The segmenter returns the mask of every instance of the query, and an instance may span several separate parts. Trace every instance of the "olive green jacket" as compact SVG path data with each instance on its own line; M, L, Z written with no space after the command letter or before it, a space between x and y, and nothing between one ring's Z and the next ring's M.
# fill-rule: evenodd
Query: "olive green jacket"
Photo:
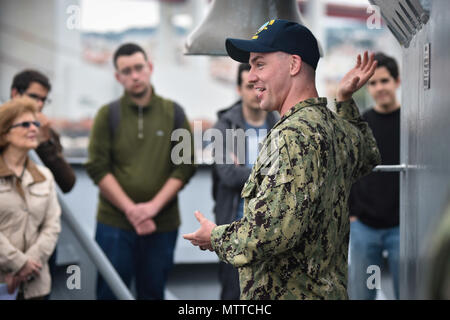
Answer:
M128 94L124 94L120 101L120 121L115 131L111 130L108 115L110 110L108 105L103 106L96 115L90 137L88 150L89 156L86 167L88 173L96 185L106 174L111 173L116 179L126 194L136 203L150 201L159 191L169 178L179 178L185 185L195 172L193 151L190 159L190 163L174 164L171 159L171 152L172 148L171 135L174 128L174 103L159 96L153 91L151 100L147 106L139 107L134 104ZM123 213L100 194L97 216L99 222L128 230L134 229ZM180 224L177 196L154 218L158 232L174 231ZM186 116L182 128L191 132ZM193 144L193 138L191 133L191 147Z

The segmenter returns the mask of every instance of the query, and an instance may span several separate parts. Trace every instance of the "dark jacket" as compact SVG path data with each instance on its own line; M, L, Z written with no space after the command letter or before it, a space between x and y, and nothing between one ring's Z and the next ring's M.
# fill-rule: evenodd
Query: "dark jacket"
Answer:
M48 141L40 144L36 150L37 154L44 164L45 166L49 168L53 175L57 183L61 190L65 193L69 192L73 187L76 181L76 177L74 172L70 164L65 160L62 152L63 150L62 146L60 142L59 136L54 130L50 128L50 133L51 137Z
M214 164L212 172L213 180L213 197L215 201L214 211L216 218L216 222L218 225L230 223L236 219L236 217L241 191L252 170L244 165L226 164L230 161L224 158L221 164ZM227 150L227 152L224 151L224 157L232 152L236 154L236 150L229 150L230 146L226 146L226 129L241 129L245 130L245 121L242 110L242 101L238 101L230 107L218 112L218 120L213 127L221 131L223 139L223 150ZM270 130L280 118L277 112L270 112L267 116L267 125Z
M380 229L386 229L395 227L399 225L399 212L400 208L399 199L400 190L399 181L399 172L373 172L359 180L353 185L349 198L349 208L350 216L356 216L363 223L371 228ZM387 114L376 112L373 108L363 113L362 117L368 124L372 131L378 146L382 161L381 165L395 165L399 164L400 158L400 109Z

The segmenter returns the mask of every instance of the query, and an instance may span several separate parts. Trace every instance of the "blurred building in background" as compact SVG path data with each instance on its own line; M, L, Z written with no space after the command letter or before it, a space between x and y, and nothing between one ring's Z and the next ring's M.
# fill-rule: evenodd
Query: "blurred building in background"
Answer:
M185 56L183 50L186 37L205 17L211 5L209 0L68 0L14 1L0 0L0 101L9 99L9 88L13 74L25 68L36 68L49 76L53 86L51 96L53 103L45 107L45 112L62 134L62 140L66 155L72 158L84 158L92 119L100 107L121 95L121 88L114 78L113 53L120 44L127 42L136 42L143 46L153 60L155 67L152 81L158 93L175 100L184 107L190 120L203 122L203 129L209 128L216 120L216 111L233 103L237 96L235 86L236 62L227 57ZM321 95L333 100L337 82L354 63L356 55L367 49L372 51L383 50L401 60L400 47L386 27L382 24L377 28L368 28L367 21L371 14L367 1L323 0L318 1L302 0L297 3L306 23L321 41L325 54L318 67L318 88ZM367 108L371 102L363 89L356 97L361 109Z
M80 164L84 162L92 120L99 108L122 94L122 88L115 80L112 59L113 51L124 42L136 42L144 47L154 62L153 86L160 95L169 97L182 105L191 121L202 121L202 130L209 128L216 120L216 111L232 104L238 97L235 86L237 63L227 57L207 56L184 56L183 51L186 38L206 15L211 5L209 0L134 0L0 0L0 101L8 101L11 82L14 74L26 68L34 68L48 75L52 84L52 104L46 106L44 111L61 134L66 155L77 170L77 184L74 190L63 199L73 209L83 228L93 237L97 191ZM402 52L400 46L383 21L378 25L371 20L374 13L366 0L298 0L298 5L307 26L311 28L324 49L324 56L319 63L317 73L319 95L328 97L331 108L338 80L354 65L357 54L365 50L382 51L397 58L401 67ZM217 258L213 253L199 251L181 238L181 234L197 229L197 223L192 214L196 209L204 212L207 217L213 220L210 173L204 165L180 195L182 224L175 254L176 271L169 282L169 289L177 298L194 299L217 299L220 287L213 270L207 264L216 266ZM80 264L84 273L82 291L68 293L64 286L54 291L59 299L64 297L92 299L95 269L67 227L63 227L58 252L60 265ZM363 87L355 96L361 109L369 108L372 102ZM186 264L198 264L194 270ZM385 297L393 297L387 289ZM67 277L63 271L61 278Z

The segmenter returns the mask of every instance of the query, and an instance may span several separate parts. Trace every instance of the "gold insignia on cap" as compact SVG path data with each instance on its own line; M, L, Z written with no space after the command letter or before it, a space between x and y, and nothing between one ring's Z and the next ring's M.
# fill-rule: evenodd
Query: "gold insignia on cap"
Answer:
M269 29L268 28L268 26L272 25L275 21L275 19L271 19L273 20L268 21L262 25L254 35L252 38L253 39L257 39L258 37L258 35L261 31Z

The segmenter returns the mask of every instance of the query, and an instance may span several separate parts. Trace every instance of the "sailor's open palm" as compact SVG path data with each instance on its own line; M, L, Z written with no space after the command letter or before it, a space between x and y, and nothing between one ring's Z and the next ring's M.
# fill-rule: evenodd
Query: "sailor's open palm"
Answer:
M368 52L365 50L362 60L360 55L358 55L357 60L355 67L348 72L342 79L339 84L337 95L337 101L343 101L347 100L351 98L353 93L360 89L369 79L374 73L376 68L377 63L374 59L374 54L372 53L369 58Z

